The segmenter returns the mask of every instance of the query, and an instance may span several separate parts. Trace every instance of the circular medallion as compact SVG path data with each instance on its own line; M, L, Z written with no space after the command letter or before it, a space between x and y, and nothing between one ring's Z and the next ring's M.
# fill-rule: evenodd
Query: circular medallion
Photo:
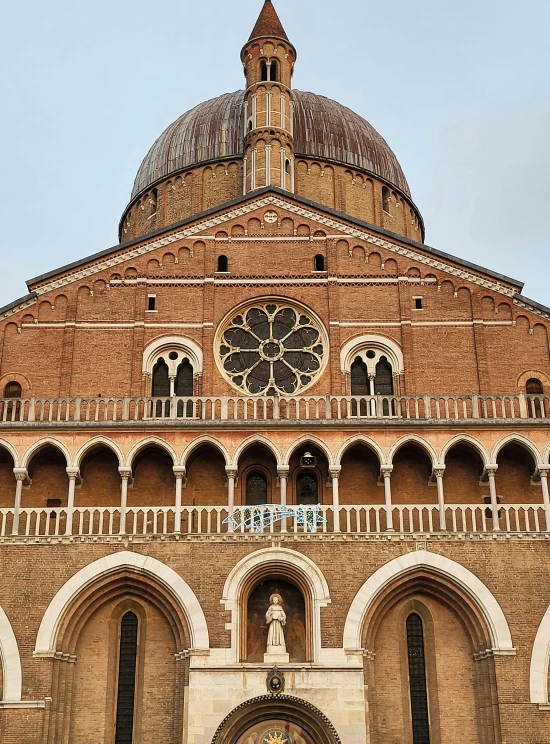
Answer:
M263 733L260 739L260 744L290 744L291 741L288 735L281 729L277 728L273 728Z
M275 300L252 304L231 314L221 326L217 338L217 356L224 374L235 387L249 395L292 395L302 392L318 378L326 362L328 344L323 327L311 312L293 303Z
M264 214L264 222L270 224L276 223L278 219L278 214L274 211L269 211Z

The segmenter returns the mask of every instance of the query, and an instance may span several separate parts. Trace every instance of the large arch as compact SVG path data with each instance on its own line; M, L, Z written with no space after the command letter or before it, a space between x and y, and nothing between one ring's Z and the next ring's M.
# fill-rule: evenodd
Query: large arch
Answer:
M466 434L459 434L449 439L440 451L439 460L440 464L445 464L446 457L450 450L457 445L464 444L471 446L479 455L485 467L489 465L491 461L491 457L489 452L481 442L470 435Z
M407 553L392 560L377 570L363 585L354 599L347 616L344 631L344 649L352 651L361 650L363 626L366 616L379 594L392 582L419 569L427 569L448 579L471 599L485 620L492 644L491 650L494 654L507 655L515 654L509 627L500 605L486 586L471 572L460 564L441 555L424 550Z
M180 465L186 467L190 456L197 449L204 445L208 445L219 451L225 461L227 467L229 467L231 463L231 457L227 449L219 440L212 436L208 435L203 435L193 440L185 449L180 459Z
M307 434L300 437L289 446L284 456L282 465L286 466L289 465L292 456L296 450L303 445L310 443L320 449L325 455L328 461L329 469L335 467L335 459L333 453L324 441L316 436Z
M281 715L298 724L303 725L310 729L318 744L340 744L341 741L334 726L323 712L310 703L300 698L284 694L275 696L269 695L263 695L246 701L233 710L222 722L213 737L212 744L224 744L235 741L252 725L275 715Z
M164 353L176 350L180 350L188 357L193 369L195 375L202 374L203 368L203 353L201 347L195 342L188 338L181 336L171 336L169 337L161 337L152 342L144 349L143 356L142 370L143 374L152 375L154 365L158 358Z
M550 660L550 606L546 612L541 622L536 635L531 657L530 670L530 699L531 703L550 707L548 684L548 679Z
M387 459L388 464L393 464L394 457L400 449L409 444L417 445L419 447L424 450L431 462L433 468L436 468L438 464L438 456L433 446L428 441L417 435L411 434L402 437L393 444L388 454Z
M73 459L70 452L65 444L52 437L44 437L31 445L26 451L21 459L21 467L27 468L32 460L33 456L46 447L50 446L60 451L65 458L67 468L72 466Z
M14 467L19 467L19 455L17 451L10 442L5 439L0 439L0 447L6 450L10 454L12 458L14 463Z
M239 461L243 453L250 447L257 445L262 445L272 453L276 461L278 467L282 465L282 461L281 454L275 444L266 437L262 435L252 435L239 444L233 455L232 464L236 469L238 467Z
M157 559L137 553L122 551L99 559L81 569L62 586L50 603L41 622L36 641L35 655L52 656L56 651L57 636L60 625L75 600L97 580L121 570L128 570L150 577L167 589L180 608L187 622L193 649L209 649L209 636L205 616L196 596L187 583L171 568Z
M227 610L231 612L231 647L234 660L238 660L239 651L241 598L244 586L248 579L257 573L259 575L273 569L289 568L298 573L309 590L313 605L312 609L313 639L314 645L313 652L315 661L320 661L321 653L321 628L320 609L327 606L331 602L328 584L322 572L313 561L299 552L284 548L267 548L255 552L242 559L231 571L225 583L221 601Z
M349 372L354 358L364 348L376 349L383 352L389 360L395 373L399 375L404 373L404 359L401 347L394 341L388 337L373 335L359 335L346 342L341 349L340 358L341 371L344 373Z
M542 458L541 454L534 444L528 438L516 433L505 436L497 443L493 449L491 457L494 464L496 464L498 456L505 447L510 444L516 444L528 451L533 458L536 470L542 462Z
M3 692L2 702L20 702L22 699L22 668L19 650L16 638L11 624L5 612L0 605L0 659L2 666Z
M178 458L176 453L172 446L165 440L155 436L150 436L142 440L141 440L134 445L126 457L126 466L132 468L136 456L142 451L150 447L156 447L164 451L171 459L174 467L178 462Z
M381 466L386 464L386 455L376 441L367 436L362 434L358 434L347 439L340 448L334 459L336 465L341 465L342 458L349 449L356 445L361 444L371 450L377 457Z
M119 463L119 467L124 467L125 461L124 455L116 443L112 440L102 436L97 436L85 443L78 451L74 457L74 466L80 468L83 460L87 453L97 447L103 447L111 451L117 458Z

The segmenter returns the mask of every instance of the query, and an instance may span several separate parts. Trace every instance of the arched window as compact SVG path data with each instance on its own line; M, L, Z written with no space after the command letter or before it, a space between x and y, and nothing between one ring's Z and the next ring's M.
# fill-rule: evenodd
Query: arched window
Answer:
M268 81L268 68L267 61L262 59L261 64L261 81L264 82Z
M527 395L543 395L544 391L542 383L539 379L532 378L527 381L526 386L526 391Z
M268 486L266 477L263 473L255 472L248 475L246 485L246 505L251 506L262 505L268 503Z
M133 744L134 715L135 703L137 659L138 637L138 619L135 613L129 611L122 617L120 629L118 676L115 736L115 744Z
M296 482L297 502L300 505L315 505L319 503L318 494L318 484L316 475L310 471L308 472L302 472L298 477Z
M193 385L194 372L191 364L188 359L184 359L178 367L175 382L175 395L178 397L192 397L194 392Z
M407 618L406 624L408 659L410 695L413 738L413 744L430 744L430 734L427 689L423 626L422 620L418 614L414 613Z
M366 365L359 356L354 361L351 367L351 394L354 396L370 395L370 390L368 370Z
M218 257L217 272L222 273L227 273L228 271L228 260L227 256L223 255L222 255Z
M170 397L170 383L168 366L163 358L161 357L154 366L152 380L152 397Z
M272 60L270 66L270 80L273 81L278 81L278 64L276 60Z
M388 188L384 186L382 189L382 199L384 213L385 212L389 214L391 210L391 194Z
M382 356L376 366L375 389L375 394L380 395L394 395L393 376L393 372L392 367L385 356Z
M18 382L12 381L7 384L4 389L3 398L22 398L22 386Z
M324 272L325 270L325 260L323 255L319 254L315 256L314 261L314 270L317 271Z

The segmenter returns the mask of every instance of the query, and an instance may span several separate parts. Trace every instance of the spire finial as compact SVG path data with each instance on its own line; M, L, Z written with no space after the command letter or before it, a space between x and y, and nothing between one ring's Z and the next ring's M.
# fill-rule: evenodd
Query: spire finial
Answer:
M288 40L288 37L283 27L271 0L265 0L264 4L249 40L262 37L273 37Z

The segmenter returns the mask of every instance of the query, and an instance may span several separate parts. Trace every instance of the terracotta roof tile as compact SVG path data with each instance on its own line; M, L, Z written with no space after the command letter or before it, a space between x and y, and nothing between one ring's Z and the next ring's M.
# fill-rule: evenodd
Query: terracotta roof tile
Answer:
M251 35L250 39L261 37L276 37L288 40L287 35L283 27L271 0L265 0L264 5Z

